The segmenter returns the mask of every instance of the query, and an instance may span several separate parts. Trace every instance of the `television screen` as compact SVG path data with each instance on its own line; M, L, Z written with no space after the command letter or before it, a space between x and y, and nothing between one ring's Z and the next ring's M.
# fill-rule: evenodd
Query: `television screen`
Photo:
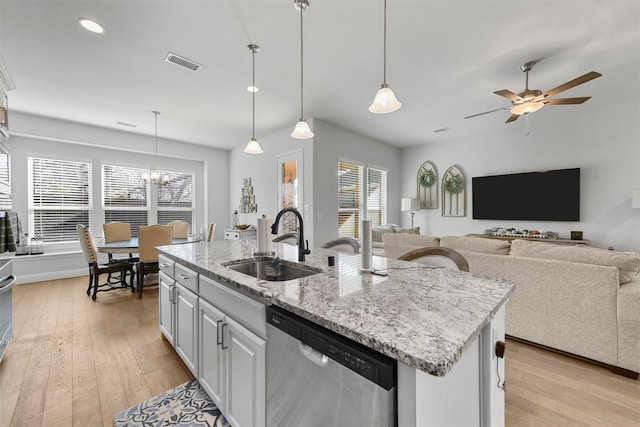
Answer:
M477 177L472 177L472 199L473 219L512 220L567 221L580 221L580 168L569 169Z

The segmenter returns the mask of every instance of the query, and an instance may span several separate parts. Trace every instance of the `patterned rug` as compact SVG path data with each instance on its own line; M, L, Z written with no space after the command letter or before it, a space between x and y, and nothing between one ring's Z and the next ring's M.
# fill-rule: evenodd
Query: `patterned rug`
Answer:
M139 426L150 427L185 426L194 427L230 427L230 426L217 407L211 400L197 380L192 380L119 413L114 416L114 427L135 427Z

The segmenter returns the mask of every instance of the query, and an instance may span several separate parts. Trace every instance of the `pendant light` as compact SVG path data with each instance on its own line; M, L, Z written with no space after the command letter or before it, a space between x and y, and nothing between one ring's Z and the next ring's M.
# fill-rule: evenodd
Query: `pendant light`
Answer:
M169 179L167 175L162 176L162 180L160 177L160 173L157 168L158 150L158 115L161 114L157 111L151 111L155 116L155 155L154 166L151 171L150 176L145 174L143 177L144 182L147 183L150 179L153 184L159 184L166 185L169 183Z
M255 94L257 91L255 84L255 54L260 51L259 45L251 44L247 46L252 53L253 57L253 65L252 84L251 88L253 105L252 133L252 137L245 147L243 151L248 154L262 154L263 151L259 143L255 137Z
M300 11L300 43L301 75L300 80L301 110L299 122L298 120L290 136L296 139L309 139L315 137L309 125L304 118L303 109L303 32L303 11L309 7L309 0L294 0L294 5L296 9Z
M398 101L394 93L387 83L386 80L386 44L387 22L387 11L386 0L384 0L384 39L383 62L383 83L376 94L373 102L369 108L369 112L376 114L384 114L393 112L399 109L402 105L400 101Z

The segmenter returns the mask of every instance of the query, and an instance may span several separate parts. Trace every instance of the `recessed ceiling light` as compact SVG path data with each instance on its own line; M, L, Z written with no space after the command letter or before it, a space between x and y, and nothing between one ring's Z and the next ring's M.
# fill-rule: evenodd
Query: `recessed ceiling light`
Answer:
M254 86L251 86L247 87L247 89L248 91L253 93L254 92L259 92L259 88L258 88Z
M86 18L79 18L78 21L82 27L89 31L94 32L92 33L102 34L105 32L104 28L99 24L96 22L90 19Z

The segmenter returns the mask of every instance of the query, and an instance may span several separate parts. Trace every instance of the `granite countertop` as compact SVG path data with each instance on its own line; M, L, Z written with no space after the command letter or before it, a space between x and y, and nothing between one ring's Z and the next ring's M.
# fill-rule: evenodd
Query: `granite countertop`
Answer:
M251 258L255 248L255 240L204 242L159 247L160 252L190 268L266 303L278 306L415 368L437 376L446 375L468 347L506 301L515 287L510 281L486 278L462 272L373 256L373 270L387 272L386 277L360 272L361 256L314 248L303 264L322 269L323 273L284 282L267 282L232 270L220 264L230 261ZM284 244L273 244L273 248L283 260L297 261L297 247ZM326 260L329 255L335 255L335 267L329 267Z

